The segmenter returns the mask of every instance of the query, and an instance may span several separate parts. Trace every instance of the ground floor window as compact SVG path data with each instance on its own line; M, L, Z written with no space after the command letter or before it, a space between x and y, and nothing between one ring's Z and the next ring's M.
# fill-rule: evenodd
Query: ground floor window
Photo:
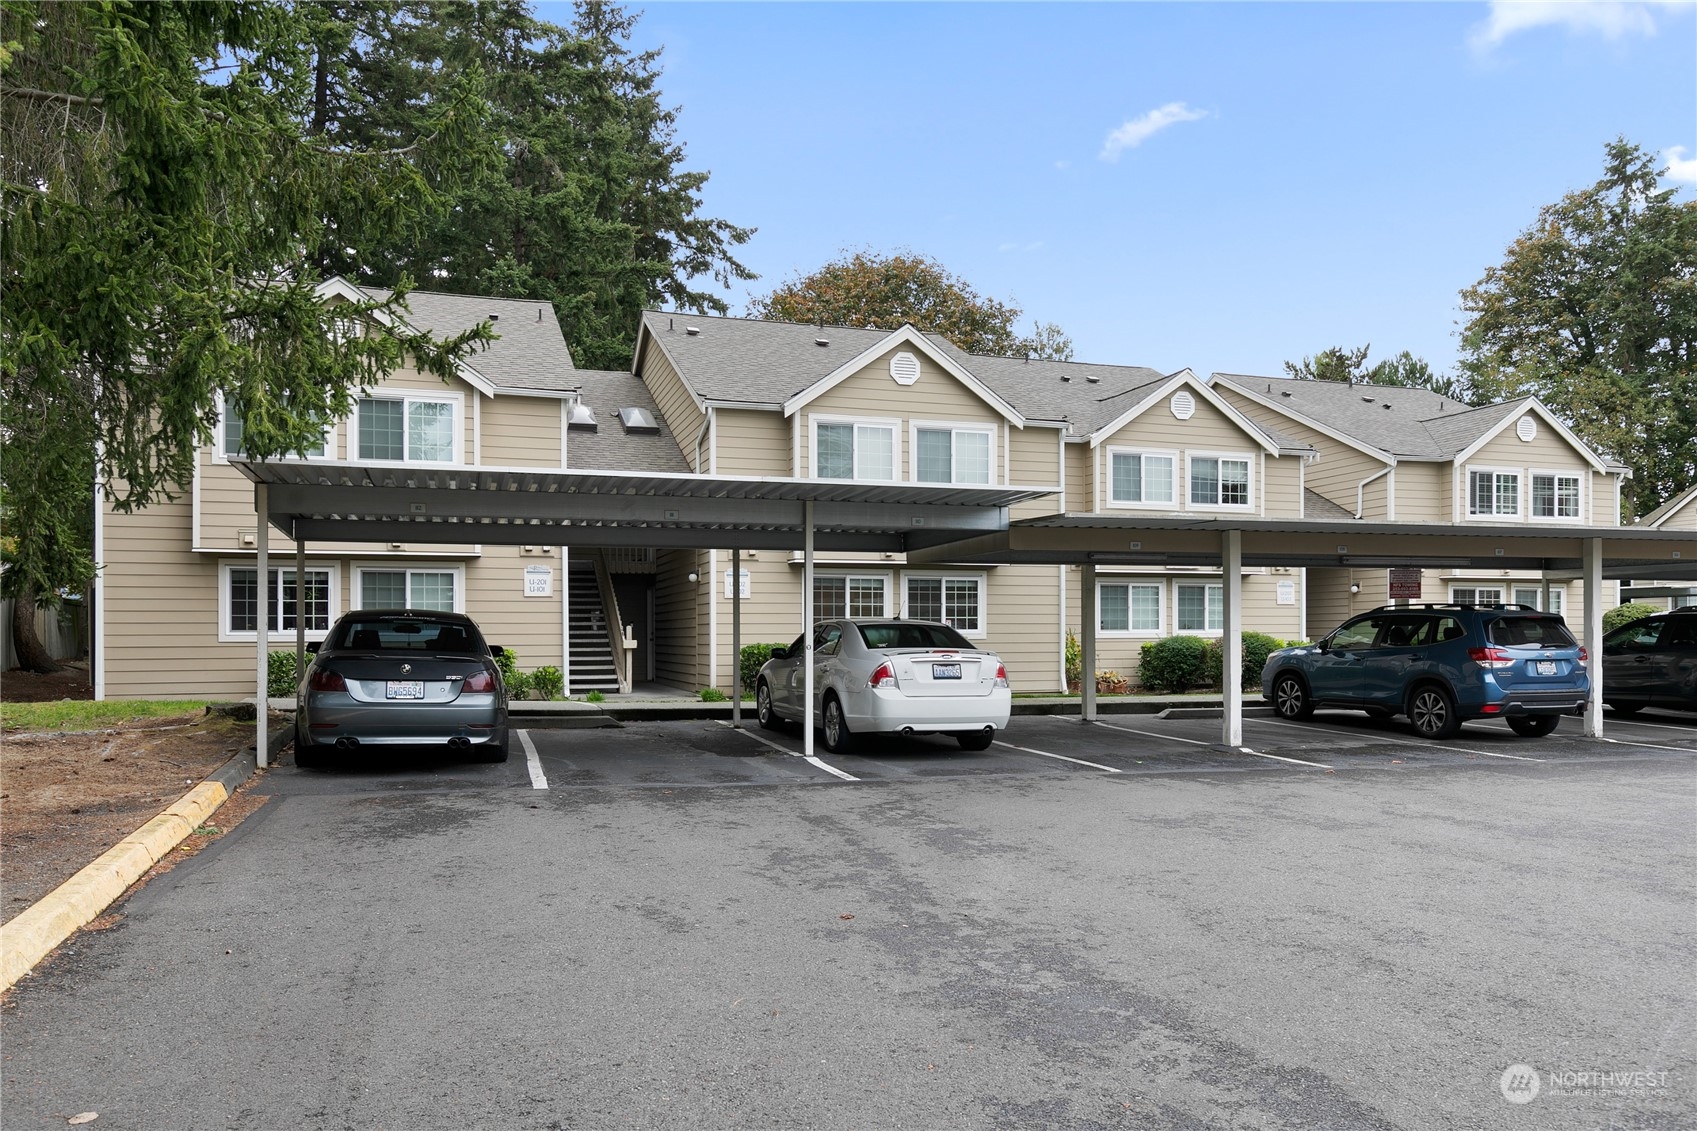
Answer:
M887 599L888 579L882 576L816 575L814 581L814 616L816 621L850 618L879 618L887 615Z
M1158 582L1101 582L1098 586L1099 630L1106 633L1120 632L1146 634L1158 634L1162 627L1162 585Z
M1176 630L1181 633L1210 632L1223 632L1224 615L1223 585L1219 583L1207 584L1177 583L1175 587Z
M1450 590L1450 600L1454 603L1479 605L1502 604L1504 599L1503 588L1495 586L1452 586Z
M1528 605L1539 610L1560 615L1564 615L1564 590L1555 586L1550 588L1548 607L1542 602L1542 586L1521 586L1514 589L1513 603Z
M304 573L304 585L298 586L293 568L268 569L265 590L268 633L292 633L296 631L297 617L303 618L307 635L321 639L334 617L335 590L331 568L309 568ZM257 634L261 598L257 566L229 565L223 567L221 638L228 639Z
M1675 609L1687 607L1697 607L1697 595L1687 595L1675 597L1671 599L1670 608Z
M950 625L965 635L981 635L984 630L983 600L984 592L983 577L919 576L904 576L906 619L940 621Z
M358 609L400 608L451 612L463 611L462 574L459 569L425 568L368 568L357 569L355 592Z

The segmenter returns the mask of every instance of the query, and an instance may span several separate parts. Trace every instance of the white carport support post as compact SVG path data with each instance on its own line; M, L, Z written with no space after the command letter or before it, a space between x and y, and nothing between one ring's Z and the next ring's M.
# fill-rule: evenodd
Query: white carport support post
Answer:
M803 622L803 689L804 693L803 726L804 758L815 758L814 716L814 648L813 644L814 592L814 503L810 500L804 503Z
M255 505L258 516L256 539L256 590L257 594L256 631L256 758L258 767L265 768L268 764L267 734L268 698L268 629L271 590L268 584L269 560L268 484L258 483L255 487Z
M741 667L741 583L740 549L733 548L731 552L732 620L732 727L741 729L741 704L742 694Z
M306 553L303 537L295 539L295 558L294 589L296 602L295 613L295 646L297 691L300 679L304 676L306 665L305 634L306 630L307 604L306 573L305 569Z
M1097 717L1096 690L1096 660L1097 598L1096 569L1093 563L1085 563L1081 571L1080 681L1081 703L1081 721L1094 722Z
M1589 691L1584 722L1584 733L1590 737L1603 737L1602 691L1603 687L1602 639L1603 602L1602 591L1602 539L1593 538L1584 540L1582 548L1583 575L1582 579L1585 629L1583 639L1588 654L1587 671L1589 678Z
M1222 642L1222 743L1235 747L1242 745L1242 718L1243 704L1242 681L1242 531L1227 530L1222 533L1222 581L1224 630Z

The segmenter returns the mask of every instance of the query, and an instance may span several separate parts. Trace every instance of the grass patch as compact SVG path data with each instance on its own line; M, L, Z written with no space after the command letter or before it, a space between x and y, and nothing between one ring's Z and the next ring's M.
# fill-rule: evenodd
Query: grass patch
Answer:
M98 701L78 700L34 703L0 703L0 722L6 729L30 731L65 730L91 730L135 721L203 713L208 702L201 700L148 700Z

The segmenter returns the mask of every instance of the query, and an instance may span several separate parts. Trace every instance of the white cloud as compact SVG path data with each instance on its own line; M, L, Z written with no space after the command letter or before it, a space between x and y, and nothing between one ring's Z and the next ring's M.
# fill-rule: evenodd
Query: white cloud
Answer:
M1038 240L1024 243L1016 242L1005 242L998 245L998 252L1006 253L1015 251L1034 252L1042 249L1045 245L1045 241Z
M1209 116L1207 111L1189 108L1184 102L1172 102L1125 122L1107 135L1098 158L1110 162L1117 161L1123 151L1136 147L1153 135L1175 124L1202 119Z
M1687 159L1681 157L1684 151L1685 146L1674 146L1663 151L1661 155L1667 166L1667 179L1697 185L1697 154Z
M1690 6L1690 0L1491 0L1488 19L1471 30L1470 41L1476 50L1489 51L1517 33L1543 27L1556 26L1578 34L1599 34L1610 41L1631 34L1650 36L1658 31L1654 10Z

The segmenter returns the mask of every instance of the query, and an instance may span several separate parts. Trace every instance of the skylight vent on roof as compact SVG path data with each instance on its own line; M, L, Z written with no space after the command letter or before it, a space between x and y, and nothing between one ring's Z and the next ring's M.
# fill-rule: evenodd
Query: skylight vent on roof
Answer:
M1100 376L1095 374L1086 374L1086 381L1089 383L1100 383Z
M568 416L568 430L594 432L598 431L598 425L593 408L581 401L570 405Z
M699 327L693 326L686 326L685 329L686 335L693 336L698 336L701 332Z
M1361 399L1366 403L1374 403L1377 399L1373 396L1363 395Z
M815 344L820 347L826 347L830 344L828 338L822 337L815 337Z
M639 407L624 407L619 410L618 414L626 434L659 434L659 427L652 414L646 409Z

